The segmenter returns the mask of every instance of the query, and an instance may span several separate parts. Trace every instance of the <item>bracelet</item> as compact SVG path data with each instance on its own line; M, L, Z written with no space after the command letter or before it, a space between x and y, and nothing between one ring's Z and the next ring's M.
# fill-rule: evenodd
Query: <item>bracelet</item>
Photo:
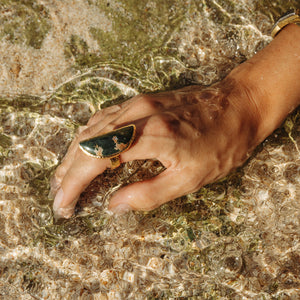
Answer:
M296 10L291 10L286 13L279 18L272 28L271 32L271 36L274 38L284 27L290 24L296 24L300 26L300 10L298 9Z

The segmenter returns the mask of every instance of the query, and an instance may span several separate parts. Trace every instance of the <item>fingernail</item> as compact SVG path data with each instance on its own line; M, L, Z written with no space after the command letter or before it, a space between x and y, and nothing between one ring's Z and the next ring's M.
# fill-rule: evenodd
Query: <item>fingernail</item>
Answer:
M53 207L54 217L58 219L61 218L70 218L74 212L74 208L72 207L60 207L64 196L63 190L60 188L57 193L54 200Z
M133 209L126 203L122 203L118 205L117 206L110 209L114 214L118 215L122 215L127 213Z
M60 187L60 185L59 185L57 180L55 176L53 176L50 180L50 190L48 196L49 199L53 199L58 191Z
M54 217L57 219L65 218L66 219L70 218L73 214L74 212L74 208L59 208L56 210L54 210Z
M57 191L53 204L53 210L55 210L59 209L64 196L64 194L62 188L61 188Z
M80 134L90 126L85 126L87 125L83 126L80 126L77 131L78 135Z

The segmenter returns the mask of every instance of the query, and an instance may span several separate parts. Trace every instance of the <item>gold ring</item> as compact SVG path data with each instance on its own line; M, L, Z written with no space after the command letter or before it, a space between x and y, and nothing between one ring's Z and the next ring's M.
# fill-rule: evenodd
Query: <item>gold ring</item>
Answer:
M114 169L120 166L120 154L128 150L131 146L134 140L136 132L136 127L134 124L130 124L130 125L122 127L99 136L94 137L80 142L79 146L82 151L89 156L98 158L105 159L109 158L111 162L111 169Z

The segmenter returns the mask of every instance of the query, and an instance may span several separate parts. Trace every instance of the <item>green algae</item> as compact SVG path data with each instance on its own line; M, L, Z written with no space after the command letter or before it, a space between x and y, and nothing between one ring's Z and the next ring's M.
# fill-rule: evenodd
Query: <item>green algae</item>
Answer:
M40 49L44 40L44 39L51 27L47 10L44 6L36 3L36 1L30 0L3 0L0 6L3 12L0 18L0 39L4 39L17 44L25 44L25 46L34 48L35 49Z
M0 134L0 148L1 146L0 150L2 148L7 148L11 146L12 144L12 140L10 136L4 134Z
M98 76L96 69L95 71L83 76L68 83L60 88L56 92L51 98L54 102L55 101L62 103L90 103L92 111L94 112L99 109L103 103L108 102L108 103L119 98L124 98L124 90L120 86L115 80L111 81L104 78L106 77ZM127 99L135 94L132 93Z
M87 43L80 36L73 34L72 34L68 42L65 42L64 53L64 54L67 59L74 58L75 62L75 66L80 69L80 68L85 67L92 67L96 65L97 63L101 62L101 57L94 53L90 52Z
M92 53L83 38L74 34L65 45L65 57L75 59L74 67L81 72L79 76L63 85L47 100L37 97L27 96L17 97L13 100L1 99L0 106L4 116L17 111L24 113L24 117L17 116L15 126L0 135L0 151L9 151L13 145L13 135L18 138L33 136L39 143L44 135L42 125L35 133L32 126L23 127L26 119L38 119L38 114L46 118L57 117L56 122L63 121L68 132L74 132L80 124L84 124L89 115L98 108L121 102L140 91L168 88L172 84L170 79L173 75L175 83L180 75L172 70L172 66L159 61L164 58L177 59L176 52L171 53L163 35L157 39L150 33L146 36L155 40L136 39L139 45L134 46L134 40L126 30L120 31L127 34L126 38L118 37L121 25L117 19L111 32L104 32L97 28L91 29L101 49L102 53ZM194 275L189 284L206 274L210 281L196 285L194 292L185 286L185 290L172 290L175 279L166 290L148 293L149 299L166 299L188 295L190 299L238 299L239 295L235 291L214 283L224 276L220 271L222 266L228 267L231 260L223 260L218 251L226 255L222 242L227 238L231 238L231 243L236 245L244 243L244 256L261 254L261 242L263 238L260 233L245 227L242 216L240 221L232 221L229 216L233 209L248 206L240 201L243 195L241 184L243 173L238 171L218 183L207 186L195 193L178 199L152 212L146 213L134 213L138 226L136 235L130 236L130 230L122 232L121 239L130 239L130 244L133 248L137 239L144 235L159 234L160 243L154 246L164 253L170 254L170 259L186 277L189 273ZM33 206L41 211L46 207L48 216L32 214L39 225L30 235L35 244L43 249L56 251L62 260L66 257L68 246L74 241L81 243L81 239L85 237L92 238L86 247L95 246L96 237L103 236L103 244L113 246L116 241L109 231L115 221L99 210L88 211L84 216L79 215L85 203L76 210L76 215L69 220L57 221L53 220L50 202L46 197L49 187L49 177L53 170L53 162L45 159L45 164L26 160L20 170L21 177L29 187L30 193L36 199ZM216 15L216 23L229 22L228 14L222 16L224 8L227 12L238 9L229 1L195 1L201 10L206 9ZM36 276L30 266L20 265L24 272L22 288L26 291L45 288L37 284L39 280L47 283L44 278ZM55 128L48 135L53 135L52 140L40 145L57 154L58 160L62 159L65 147L53 148L53 143L66 143L66 134L54 134ZM298 137L299 117L295 112L286 122L280 133L281 138L284 134L284 129L294 140ZM99 1L88 1L92 4L106 9L107 17L118 19L119 14L113 14L117 9ZM131 20L130 8L127 12L121 9L117 12L124 17L120 21ZM276 282L267 287L266 293L273 294L278 290ZM128 181L127 174L121 174L116 171L114 177L119 177L119 181ZM107 260L105 267L111 266L110 253L103 255L103 260ZM200 249L199 241L205 240L206 233L208 243ZM228 38L237 39L236 32L228 33ZM130 49L125 46L125 38L133 44ZM250 280L252 276L245 272L241 275ZM150 29L135 22L137 28ZM133 34L141 34L135 28L131 27ZM232 273L240 275L242 271L233 269ZM273 143L278 145L282 142L282 138ZM70 295L76 297L73 291L67 290ZM179 29L175 25L169 32ZM112 44L101 47L106 41ZM69 283L70 279L65 275L64 279ZM88 187L86 198L91 194ZM82 112L86 116L77 118ZM20 1L21 4L34 2ZM90 104L86 106L77 105L84 103ZM23 37L23 42L27 42L27 37ZM161 19L158 25L165 24ZM33 295L42 295L34 291ZM43 155L36 155L40 160ZM40 268L45 274L49 272ZM190 280L181 278L182 282ZM252 288L245 287L246 292ZM73 258L78 259L81 253ZM166 278L159 277L163 282ZM70 134L67 143L71 141ZM143 262L137 262L143 267ZM16 271L11 267L11 273ZM100 192L96 188L94 193ZM95 254L88 254L95 258ZM218 265L218 258L222 265ZM98 256L103 254L99 251Z
M207 8L210 12L209 18L218 24L228 24L230 20L230 15L231 14L227 13L225 6L227 6L229 3L231 7L232 6L234 6L234 3L231 1L222 1L225 2L225 3L221 5L215 2L216 1L206 0L205 2L206 10ZM234 10L234 7L232 7L231 11L232 10Z
M189 5L183 6L180 1L156 1L149 5L145 5L145 3L138 0L129 1L123 0L116 5L108 5L102 2L97 2L97 6L112 20L112 32L105 32L98 28L92 28L89 30L98 43L101 49L101 55L105 59L120 61L125 65L140 69L141 58L147 53L160 50L170 38L173 32L178 29L180 23L185 17L189 9Z
M181 64L174 46L171 41L174 33L178 32L184 23L184 20L190 11L195 8L194 3L188 1L186 6L181 5L180 1L163 1L165 2L154 1L147 5L137 0L128 2L124 0L117 3L113 2L109 3L97 1L91 3L103 11L112 24L112 29L108 31L95 27L90 27L90 34L97 42L100 49L97 53L90 50L86 42L80 37L73 34L65 44L65 56L67 59L74 58L74 63L73 67L80 70L84 70L89 67L104 66L108 64L117 72L127 73L129 78L125 81L132 87L137 88L140 92L151 91L162 89L178 84L180 72L176 71L175 65ZM106 92L105 86L99 88Z
M8 155L10 151L10 148L12 144L12 140L10 136L4 134L0 134L0 168L4 163L5 159Z
M254 4L255 4L254 9L256 11L260 11L265 14L269 16L272 21L275 22L277 18L278 18L289 10L293 8L294 9L300 9L300 4L298 0L281 1L263 0L261 1L255 1Z
M43 106L43 102L41 98L30 95L17 95L16 97L10 98L5 98L0 96L0 107L4 113L5 110L7 114L3 114L3 116L8 114L9 113L16 111L32 112L41 113L42 108Z
M297 128L297 123L299 123L300 119L300 109L298 109L298 110L289 116L284 123L283 127L285 131L288 135L289 139L292 141L295 146L295 147L299 154L300 154L300 152L297 143L294 138L293 135L295 134L296 136Z

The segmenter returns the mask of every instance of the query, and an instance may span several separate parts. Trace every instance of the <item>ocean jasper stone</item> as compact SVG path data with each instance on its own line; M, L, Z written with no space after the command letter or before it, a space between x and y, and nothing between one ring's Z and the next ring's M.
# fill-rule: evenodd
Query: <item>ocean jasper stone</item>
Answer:
M126 126L96 137L80 142L80 148L87 154L94 157L101 158L111 158L117 156L121 153L127 150L131 145L134 139L136 129L135 125L131 124L131 125Z

